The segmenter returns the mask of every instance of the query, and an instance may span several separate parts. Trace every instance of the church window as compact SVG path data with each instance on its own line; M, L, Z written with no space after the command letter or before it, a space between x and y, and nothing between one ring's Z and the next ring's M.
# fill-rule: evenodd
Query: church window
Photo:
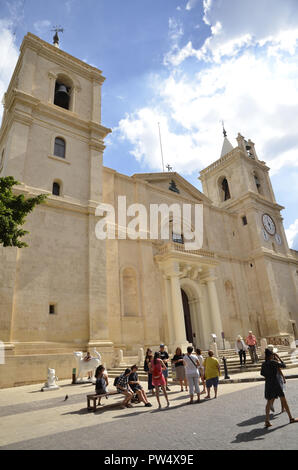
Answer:
M224 193L224 201L225 201L231 198L230 194L228 182L226 178L224 178L222 182L222 189Z
M259 193L261 192L261 184L258 176L255 172L254 174L254 178L255 184Z
M57 137L56 139L55 137L54 151L54 155L59 157L61 158L65 158L65 149L66 147L65 140L59 137Z
M70 106L70 101L71 87L66 84L65 81L60 81L59 78L56 82L55 87L54 104L65 109L69 110Z
M225 201L231 198L229 187L229 185L226 177L222 177L218 182L220 194L220 199L221 201Z
M56 196L60 196L60 184L58 182L54 182L53 185L52 190L52 194Z
M52 304L50 304L49 307L49 314L52 315L56 313L56 305Z
M247 219L247 217L245 216L242 217L242 222L244 226L248 224Z
M177 243L184 244L184 241L183 234L179 234L172 232L172 238L173 242Z

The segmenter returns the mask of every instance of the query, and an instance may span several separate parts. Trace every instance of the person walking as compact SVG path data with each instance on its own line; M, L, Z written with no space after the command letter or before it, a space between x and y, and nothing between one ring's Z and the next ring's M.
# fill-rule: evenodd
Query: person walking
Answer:
M204 369L204 359L201 352L201 349L196 349L196 354L198 358L200 364L199 371L199 372L203 387L203 392L202 390L201 394L205 394L206 392L206 386L205 379L204 374L205 376Z
M271 345L271 344L266 347L273 353L273 359L281 364L281 368L280 368L277 373L277 378L281 387L282 391L284 391L284 387L286 383L286 380L281 369L286 367L284 363L278 354L277 355L278 349ZM281 412L282 414L285 410L285 409L283 404L281 400ZM270 408L272 412L275 412L274 407L274 400Z
M270 349L266 348L265 351L265 360L262 364L261 370L260 374L265 377L265 398L267 401L265 412L266 412L265 427L268 428L272 426L270 422L270 410L273 403L276 398L280 397L282 403L284 408L288 415L290 423L298 422L297 417L296 419L292 416L286 399L277 377L277 374L282 365L274 359L274 353Z
M166 366L160 357L160 352L156 352L153 359L149 365L150 371L152 374L152 383L155 388L156 392L156 396L159 407L160 410L161 406L161 405L159 397L159 387L161 387L167 402L167 408L170 405L166 389L166 381L162 371L166 369Z
M184 362L183 358L184 356L180 347L177 347L174 355L172 361L175 367L176 374L176 378L180 381L181 391L184 391L183 386L183 381L184 383L185 389L187 392L187 383L185 371Z
M170 392L170 388L168 386L168 366L169 356L166 350L165 351L165 346L164 344L160 344L160 358L164 363L166 367L163 371L163 375L165 379L166 383L166 390Z
M219 381L220 371L220 367L219 363L217 359L213 357L215 353L211 350L209 350L208 353L208 357L204 360L205 377L207 390L207 394L206 399L210 399L210 391L212 386L214 387L214 391L215 395L214 398L217 398L218 385Z
M135 394L137 394L139 401L144 403L146 408L147 407L151 407L152 405L148 401L147 396L144 390L139 381L137 372L138 370L138 366L134 364L131 368L131 373L130 373L128 382L130 387L134 393Z
M154 396L154 387L152 383L152 374L150 371L150 364L153 358L153 353L151 349L149 347L146 352L146 354L144 362L144 370L147 374L148 378L148 392L152 391L151 392L152 396Z
M243 339L240 334L239 336L238 334L235 344L235 349L239 356L240 360L240 367L245 366L246 366L246 352L248 348Z
M189 391L190 399L189 404L193 404L194 390L197 394L197 402L200 402L199 374L200 363L198 358L193 352L193 347L189 346L187 349L187 353L184 357L184 362L186 378L189 386Z
M249 333L246 339L246 343L249 349L250 356L253 364L258 362L257 350L257 342L256 338L253 334L252 331L249 331Z

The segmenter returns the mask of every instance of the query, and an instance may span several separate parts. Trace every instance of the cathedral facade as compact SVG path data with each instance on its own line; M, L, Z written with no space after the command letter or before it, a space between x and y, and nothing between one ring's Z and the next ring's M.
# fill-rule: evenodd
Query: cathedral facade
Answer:
M253 330L257 337L286 342L297 335L298 313L298 253L288 247L281 214L282 207L276 202L269 175L269 168L259 159L253 142L238 134L236 148L224 136L221 157L200 172L203 193L175 172L149 173L127 176L103 166L104 140L111 130L101 124L101 91L104 80L101 71L30 34L23 39L19 59L4 99L4 111L0 136L0 176L13 176L19 183L15 191L26 196L47 194L47 201L29 214L26 224L28 248L0 248L0 337L5 353L5 363L0 366L0 387L44 380L47 367L55 367L59 378L71 376L71 368L75 365L72 351L96 348L110 367L116 351L122 349L125 355L133 356L141 348L156 346L163 341L172 352L179 344L184 348L190 343L207 350L214 334L219 346L233 344L237 335ZM117 212L120 197L126 196L127 205L141 204L149 210L151 204L203 205L203 245L200 249L186 250L182 233L178 235L171 229L168 240L120 238L101 240L96 236L97 208L100 203L111 204Z

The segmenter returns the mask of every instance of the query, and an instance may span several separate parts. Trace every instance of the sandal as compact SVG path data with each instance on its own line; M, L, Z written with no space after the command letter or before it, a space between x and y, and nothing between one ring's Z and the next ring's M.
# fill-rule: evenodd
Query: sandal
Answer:
M265 428L268 428L272 426L272 424L268 421L266 421L265 424Z
M290 421L290 423L294 423L298 422L298 418L291 418Z

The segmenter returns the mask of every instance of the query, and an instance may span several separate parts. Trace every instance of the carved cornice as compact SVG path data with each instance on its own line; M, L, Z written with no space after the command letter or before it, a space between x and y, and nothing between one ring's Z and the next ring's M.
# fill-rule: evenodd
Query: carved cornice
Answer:
M64 68L67 63L67 69L72 71L88 79L89 80L93 80L101 84L105 81L105 77L102 75L102 71L94 67L93 67L62 50L42 40L38 37L32 34L33 33L28 33L24 38L20 49L22 54L27 46L29 48L35 51L38 55L46 58L59 65Z

